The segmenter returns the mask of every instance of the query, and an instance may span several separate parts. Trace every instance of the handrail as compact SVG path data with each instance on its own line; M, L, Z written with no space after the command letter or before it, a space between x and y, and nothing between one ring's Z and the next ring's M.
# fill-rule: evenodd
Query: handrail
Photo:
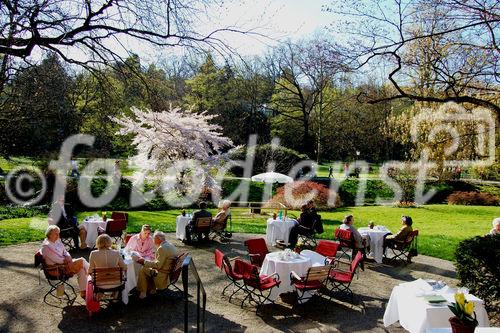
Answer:
M196 268L193 260L191 256L187 255L183 262L182 267L182 278L184 301L184 332L188 333L188 317L189 311L188 307L189 303L189 294L188 290L189 274L190 268L193 277L196 281L197 287L197 297L196 301L197 307L197 332L205 332L205 322L206 300L206 293ZM202 297L202 303L200 308L200 292ZM201 306L202 309L201 318L200 318Z

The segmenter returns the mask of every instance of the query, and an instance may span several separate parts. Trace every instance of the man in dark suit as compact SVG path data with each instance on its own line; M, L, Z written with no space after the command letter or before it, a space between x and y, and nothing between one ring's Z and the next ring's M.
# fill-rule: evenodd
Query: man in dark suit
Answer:
M294 249L297 243L299 235L304 235L308 236L312 234L316 231L319 233L322 233L323 229L321 222L321 218L317 213L314 203L311 201L301 207L301 214L298 220L298 224L293 227L290 232L289 239L289 247ZM321 231L318 229L321 228Z
M208 211L206 210L207 206L207 204L203 201L199 203L199 210L193 213L193 215L192 219L186 227L186 242L189 243L192 241L192 234L195 233L197 234L199 240L201 240L203 234L198 232L197 231L195 227L196 220L199 218L208 217L212 218L212 214ZM205 239L208 239L208 232L205 232L204 235Z
M61 232L61 237L69 237L73 239L76 248L80 247L79 246L79 238L83 239L81 246L86 247L85 241L86 235L86 230L83 228L79 228L73 207L69 204L65 203L65 199L63 195L58 197L57 201L53 203L50 211L48 217L48 221L49 225L56 225L60 228Z

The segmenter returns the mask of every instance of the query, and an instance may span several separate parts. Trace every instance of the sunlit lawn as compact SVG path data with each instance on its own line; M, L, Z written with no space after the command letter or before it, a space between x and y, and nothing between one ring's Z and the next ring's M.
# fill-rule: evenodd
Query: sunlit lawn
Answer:
M379 225L385 225L394 232L399 228L401 215L410 215L414 221L414 227L420 230L419 240L419 253L450 260L453 260L455 247L460 240L487 233L491 227L491 221L500 215L500 209L496 207L428 205L421 208L398 208L375 206L340 208L330 212L321 212L325 228L322 238L332 238L334 229L339 225L346 214L353 214L355 218L356 227L366 226L370 220ZM11 219L0 221L0 246L44 239L43 238L46 225L44 216L39 218L27 218ZM170 210L166 211L133 211L129 212L128 232L138 232L142 224L149 224L155 229L160 229L166 232L175 232L175 217L180 214L180 210ZM240 232L265 234L267 215L250 215L248 209L232 208L233 232ZM96 212L83 212L78 215L80 221L85 216L93 214ZM290 212L291 215L297 216L299 212Z

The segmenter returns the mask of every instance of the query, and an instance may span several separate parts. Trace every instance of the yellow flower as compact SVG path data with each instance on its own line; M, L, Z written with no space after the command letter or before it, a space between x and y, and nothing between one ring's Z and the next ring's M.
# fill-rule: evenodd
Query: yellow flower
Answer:
M455 299L455 300L462 310L463 308L464 310L465 302L465 297L463 293L457 293L454 295Z
M466 302L464 309L465 313L470 316L472 316L472 315L474 311L474 303L472 302Z

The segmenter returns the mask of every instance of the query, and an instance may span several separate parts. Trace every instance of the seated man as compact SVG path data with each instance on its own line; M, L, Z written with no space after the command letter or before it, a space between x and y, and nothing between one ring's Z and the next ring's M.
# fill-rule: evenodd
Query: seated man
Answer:
M141 257L147 260L151 260L154 259L154 244L153 239L151 236L151 227L148 225L143 225L140 233L135 235L131 237L126 246L125 251L129 252L134 251L138 253Z
M137 284L137 288L140 293L139 298L144 299L148 292L152 294L156 293L157 288L159 290L167 288L170 282L169 280L174 260L178 254L177 249L167 241L163 232L155 231L154 236L153 234L154 243L157 247L157 250L155 254L155 259L150 261L141 258L136 261L143 266L140 271Z
M301 207L301 214L298 220L298 224L293 227L290 232L289 239L289 246L292 250L296 246L298 239L298 235L308 235L312 234L313 230L312 229L314 225L315 221L319 220L320 218L315 209L311 201Z
M86 286L87 280L87 273L89 268L89 264L84 258L72 259L71 255L66 250L60 239L60 228L55 225L50 225L46 231L46 237L42 244L41 252L45 261L48 266L65 264L65 272L69 275L78 274L78 281L81 297L85 299Z
M207 204L203 201L199 203L199 210L193 213L193 215L192 219L186 227L186 242L189 243L192 241L192 235L193 233L197 233L198 238L200 241L202 237L202 233L198 233L195 229L195 224L197 219L199 218L208 217L212 218L212 214L208 211L206 210L207 206ZM208 232L204 232L204 236L206 240L209 237Z
M66 204L65 201L64 194L58 197L57 201L53 203L50 211L48 215L48 225L56 225L66 233L62 237L72 237L76 248L79 248L79 240L81 240L80 245L80 248L83 249L87 248L86 242L87 230L82 226L78 226L77 220L74 214L74 209L70 204Z
M354 219L353 215L347 215L344 219L342 224L341 224L339 228L343 230L347 230L351 231L352 234L354 239L356 249L364 249L369 243L369 237L367 236L363 237L359 232L354 226Z
M412 221L411 217L407 216L402 216L401 223L402 221L402 226L400 230L394 235L390 233L385 235L384 237L383 248L384 253L386 252L386 248L393 245L395 241L400 242L405 242L409 234L413 231L412 226Z

